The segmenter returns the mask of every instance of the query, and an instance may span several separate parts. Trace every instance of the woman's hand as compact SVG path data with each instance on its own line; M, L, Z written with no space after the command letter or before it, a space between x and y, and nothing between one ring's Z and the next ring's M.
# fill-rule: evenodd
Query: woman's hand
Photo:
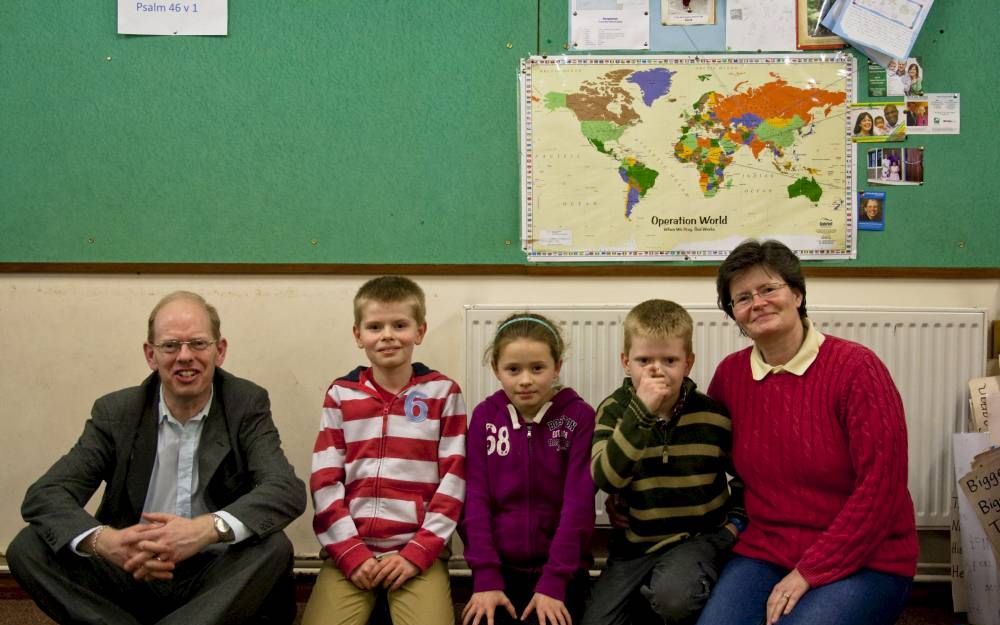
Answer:
M532 612L536 613L539 625L572 625L572 619L563 601L558 600L541 593L536 592L521 616L522 621L526 620Z
M608 495L605 501L605 511L608 516L611 526L618 529L626 529L629 527L628 506L625 502L623 496L618 493L613 493Z
M517 619L516 612L513 605L502 590L477 592L473 594L463 610L462 615L462 625L479 625L485 616L485 625L493 625L495 612L498 606L504 607L512 619Z
M795 568L785 577L774 586L767 600L767 624L772 625L777 622L780 617L790 614L793 609L810 588L809 584Z

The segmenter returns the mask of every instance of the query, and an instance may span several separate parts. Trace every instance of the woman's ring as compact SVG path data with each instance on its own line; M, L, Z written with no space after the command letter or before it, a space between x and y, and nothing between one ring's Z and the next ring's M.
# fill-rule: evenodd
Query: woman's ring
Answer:
M787 591L785 591L782 593L782 597L787 600L788 599L791 597L791 593Z

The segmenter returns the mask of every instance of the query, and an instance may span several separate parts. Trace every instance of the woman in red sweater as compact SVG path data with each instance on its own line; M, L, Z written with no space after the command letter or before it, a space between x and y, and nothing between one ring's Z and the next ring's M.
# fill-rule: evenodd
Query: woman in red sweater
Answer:
M827 624L842 623L877 625L894 623L904 607L915 572L918 548L913 505L907 489L907 436L902 401L886 367L873 352L859 344L819 333L806 316L806 287L796 255L780 242L748 240L737 247L721 265L717 280L718 303L755 345L728 356L718 367L707 393L728 407L733 423L733 457L736 471L745 483L745 505L749 520L697 625Z

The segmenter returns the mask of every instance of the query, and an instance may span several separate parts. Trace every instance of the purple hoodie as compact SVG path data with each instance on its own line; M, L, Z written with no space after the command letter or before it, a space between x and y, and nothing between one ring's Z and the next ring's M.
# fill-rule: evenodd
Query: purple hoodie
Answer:
M474 409L467 437L466 481L467 487L466 500L459 531L465 545L465 558L473 571L473 592L505 589L500 567L541 573L535 591L564 602L567 586L577 571L591 563L590 543L595 521L595 489L590 473L590 453L595 423L595 411L570 388L562 388L553 398L538 423L524 423L501 389L482 402Z

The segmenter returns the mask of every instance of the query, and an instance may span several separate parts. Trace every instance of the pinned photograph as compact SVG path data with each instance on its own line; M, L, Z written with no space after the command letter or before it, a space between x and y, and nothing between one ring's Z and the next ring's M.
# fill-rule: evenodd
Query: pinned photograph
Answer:
M925 92L922 85L923 79L923 69L918 58L908 58L905 69L905 73L902 79L905 96L923 96ZM897 76L899 76L899 72L902 67L897 64Z
M826 16L834 2L833 0L796 0L796 31L797 48L802 50L821 49L834 49L846 47L846 42L821 24L821 19Z
M715 0L661 0L661 8L662 24L668 26L703 25L716 25Z
M918 99L914 100L908 99L906 103L905 116L907 128L926 128L929 122L928 111L928 101L925 99Z
M886 192L881 192L864 191L866 192L859 192L858 213L858 230L874 230L881 231L885 229L885 202Z
M881 103L860 103L851 105L850 115L853 124L852 140L859 143L870 142L896 142L905 140L907 127L906 118L901 112L905 110L904 101Z
M881 147L868 150L867 167L867 183L878 185L919 185L924 183L924 170L923 147L909 148L889 147Z
M911 57L906 59L890 59L885 68L869 60L868 65L868 80L869 96L876 97L924 96L923 79L924 70L919 57Z

